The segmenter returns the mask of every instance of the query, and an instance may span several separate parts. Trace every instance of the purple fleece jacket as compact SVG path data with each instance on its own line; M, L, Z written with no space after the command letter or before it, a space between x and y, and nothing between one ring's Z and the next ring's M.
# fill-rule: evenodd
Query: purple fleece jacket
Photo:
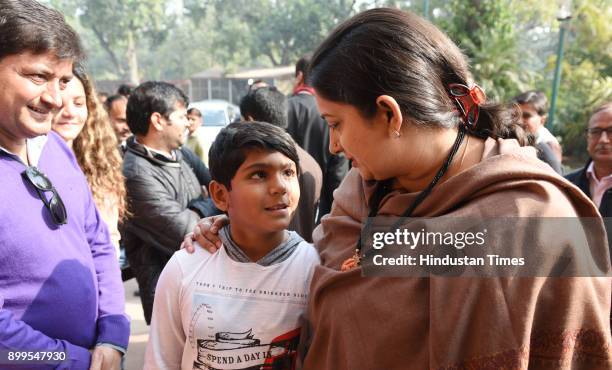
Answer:
M21 176L26 166L15 157L0 151L0 350L66 351L68 360L59 364L43 366L39 368L72 369L88 369L91 357L88 350L98 343L107 343L126 349L129 338L129 321L124 312L124 294L119 267L107 228L97 211L85 178L72 152L58 135L50 132L36 167L49 178L62 198L67 210L68 223L58 227L53 223L47 210L30 183ZM52 193L46 192L49 200ZM30 364L26 368L35 368Z

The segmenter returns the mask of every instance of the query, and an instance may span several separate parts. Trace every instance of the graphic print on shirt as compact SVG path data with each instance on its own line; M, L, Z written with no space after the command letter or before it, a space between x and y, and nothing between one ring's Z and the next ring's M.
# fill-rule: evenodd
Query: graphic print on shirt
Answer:
M254 296L248 297L232 295L220 295L216 292L200 292L194 293L192 317L189 327L188 340L195 353L194 369L219 370L231 369L250 370L271 370L280 369L295 370L297 351L300 335L299 318L303 310L303 305L286 296L285 297L265 298ZM282 315L278 313L279 304L286 309ZM291 300L295 304L286 304Z

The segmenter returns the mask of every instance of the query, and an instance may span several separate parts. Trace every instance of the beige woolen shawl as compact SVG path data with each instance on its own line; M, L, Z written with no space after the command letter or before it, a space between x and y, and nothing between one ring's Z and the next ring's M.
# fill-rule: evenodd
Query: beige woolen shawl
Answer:
M354 168L335 193L333 210L314 232L314 242L322 257L322 265L316 269L311 287L308 315L310 324L310 346L303 368L317 370L410 369L612 369L612 358L609 319L612 282L610 278L399 278L361 277L360 268L347 272L339 272L341 263L352 255L364 220L368 212L367 201L375 185L364 182ZM559 176L547 165L537 159L533 148L520 147L516 141L487 139L480 163L438 185L414 213L412 217L449 215L475 217L598 217L598 210L580 190ZM417 193L403 193L396 191L383 198L379 214L401 215L414 199ZM608 251L602 250L599 257L605 259L604 268L610 269Z

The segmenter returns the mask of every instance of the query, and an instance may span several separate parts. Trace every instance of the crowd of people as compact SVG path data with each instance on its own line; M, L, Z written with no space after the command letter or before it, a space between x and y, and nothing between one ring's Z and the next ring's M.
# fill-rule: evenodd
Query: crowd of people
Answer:
M168 82L148 81L134 87L122 86L113 96L95 91L78 34L67 24L62 14L34 0L0 0L0 271L0 369L121 369L131 329L125 310L123 280L135 277L150 336L143 365L147 369L498 369L612 369L611 317L612 281L608 236L612 229L606 219L612 211L612 102L603 102L593 110L584 126L589 160L582 169L563 175L561 142L546 128L548 102L544 93L534 90L519 94L509 102L490 102L471 74L466 57L447 35L418 15L390 8L368 9L339 24L313 52L296 62L294 88L289 97L263 82L253 84L240 100L241 120L224 127L212 143L202 143L195 132L206 123L183 91ZM597 273L555 277L553 271L535 276L388 277L364 275L366 260L374 250L364 236L375 218L391 216L404 217L403 227L422 227L428 219L475 217L484 220L500 218L576 218L594 220L594 227L556 230L553 238L540 222L531 226L534 254L553 256L549 264L579 269L582 259L570 258L579 248L578 239L594 241L589 252ZM26 353L52 353L51 358L14 357Z

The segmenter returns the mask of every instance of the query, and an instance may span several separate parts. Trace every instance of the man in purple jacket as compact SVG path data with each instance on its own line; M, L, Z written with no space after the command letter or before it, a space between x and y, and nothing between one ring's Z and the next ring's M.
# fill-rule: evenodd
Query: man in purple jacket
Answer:
M73 154L60 137L50 131L52 118L62 106L61 91L72 77L72 64L83 55L78 35L66 24L62 15L32 0L0 0L0 368L118 369L129 339L129 322L124 312L124 296L119 269L107 228L98 214L85 178L78 165Z

